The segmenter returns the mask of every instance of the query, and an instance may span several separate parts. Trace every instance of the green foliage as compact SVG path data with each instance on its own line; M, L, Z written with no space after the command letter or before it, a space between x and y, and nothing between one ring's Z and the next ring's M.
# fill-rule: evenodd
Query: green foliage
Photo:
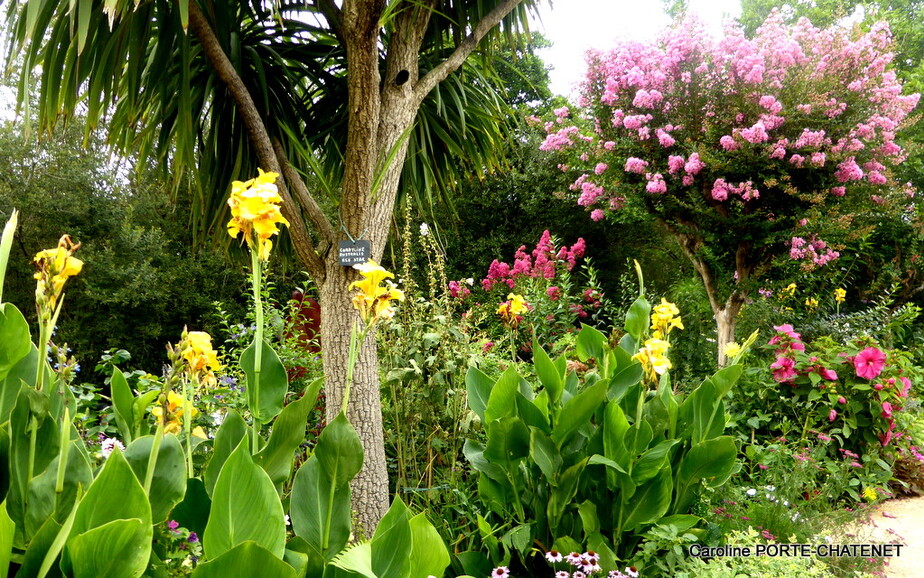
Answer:
M685 514L704 488L722 486L736 468L737 448L733 438L724 434L725 422L724 398L740 376L741 366L730 366L706 380L685 399L674 395L665 374L656 388L649 390L639 363L632 358L648 324L649 305L641 296L627 314L627 337L619 347L611 347L602 333L585 326L577 338L578 359L596 368L582 376L568 372L564 356L553 360L535 343L533 364L540 384L527 383L510 367L493 385L478 369L470 369L468 379L471 407L485 419L486 443L469 439L464 452L479 475L479 497L484 507L501 520L509 521L500 542L506 552L494 551L493 563L508 562L512 555L529 569L536 563L529 558L532 544L569 552L572 544L588 543L601 557L601 565L615 567L616 560L629 558L646 531L670 514Z

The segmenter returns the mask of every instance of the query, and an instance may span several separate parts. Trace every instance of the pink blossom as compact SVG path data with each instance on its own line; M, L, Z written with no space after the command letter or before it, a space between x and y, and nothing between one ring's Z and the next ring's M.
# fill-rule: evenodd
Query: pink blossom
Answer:
M594 221L600 221L604 219L604 211L600 209L593 209L595 210L591 211L590 218Z
M553 301L557 301L561 296L562 293L560 288L556 286L550 286L546 291L548 298Z
M876 378L881 372L885 366L886 358L885 353L874 347L867 347L854 358L853 362L857 376L871 380Z
M829 412L828 418L829 422L833 422L837 417L838 413L836 410L832 409Z
M596 165L594 170L595 174L599 175L606 171L608 169L608 165L605 163L601 162Z
M656 134L658 139L661 146L666 148L675 145L676 141L670 134L662 129L657 129Z
M846 191L845 187L841 186L836 186L838 187L832 187L830 192L834 195L837 196L841 197L845 196L846 192Z
M911 381L906 377L899 377L900 381L902 382L903 386L897 393L899 397L907 397L911 389L912 385Z
M715 181L711 192L712 198L717 201L725 201L728 196L728 187L724 179L719 178Z
M769 140L769 136L766 131L766 127L762 121L757 121L752 127L741 130L740 134L744 139L753 144L758 144Z
M692 153L689 157L685 165L685 171L690 175L697 175L706 165L700 158L698 153Z
M794 360L788 357L778 357L776 361L769 366L772 370L773 377L776 381L781 383L790 380L796 376L797 374L794 368Z
M847 402L846 398L844 396L840 396L838 399L838 403L842 405L846 404Z
M882 417L888 419L892 417L893 407L890 402L882 402Z
M835 178L840 182L845 182L862 179L864 175L863 170L858 166L854 157L849 157L839 164L836 172L835 173Z
M818 374L824 379L830 381L837 381L838 377L835 371L827 368L818 368Z
M728 135L725 135L720 138L720 144L724 150L729 151L736 150L740 148L740 144L736 142L734 138Z
M641 159L634 157L629 157L626 162L625 167L625 172L631 173L644 174L646 170L649 163Z
M657 174L652 175L649 181L646 186L646 191L653 194L664 194L667 190L666 184L663 177L660 173L655 173Z
M670 155L668 158L668 170L669 174L675 174L683 170L685 163L684 157L676 155Z

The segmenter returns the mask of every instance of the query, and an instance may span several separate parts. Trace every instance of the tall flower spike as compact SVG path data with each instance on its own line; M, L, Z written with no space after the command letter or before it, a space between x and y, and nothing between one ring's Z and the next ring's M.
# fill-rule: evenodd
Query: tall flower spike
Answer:
M57 247L39 252L33 259L39 270L33 276L37 280L36 295L36 300L40 307L52 313L67 279L80 273L83 265L82 261L72 256L75 251L80 247L80 243L74 243L67 234L60 239Z
M273 172L264 172L259 168L259 176L244 182L236 181L232 182L232 191L227 203L231 209L232 218L227 225L228 234L235 239L241 232L251 250L257 249L260 260L268 260L272 245L271 237L279 232L278 224L290 225L288 221L281 215L280 205L282 201L275 184L278 174Z

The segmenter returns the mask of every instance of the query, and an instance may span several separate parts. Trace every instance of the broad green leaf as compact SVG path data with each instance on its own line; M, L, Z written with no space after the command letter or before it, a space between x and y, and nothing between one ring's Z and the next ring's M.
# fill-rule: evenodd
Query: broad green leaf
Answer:
M503 469L498 465L493 463L484 457L484 447L478 440L467 439L463 446L463 454L475 470L483 473L489 477L496 480L503 479L505 476Z
M9 436L9 488L6 498L8 515L16 523L17 545L28 543L31 538L26 527L26 508L28 493L28 467L30 456L30 430L32 421L30 393L34 396L45 396L45 392L36 392L30 387L22 387L10 417L8 432ZM33 478L42 474L49 466L58 454L59 427L55 420L47 418L38 423L32 474Z
M176 435L168 434L163 437L158 453L151 485L149 497L152 511L152 519L155 524L166 521L174 507L183 500L186 490L186 471L184 451ZM149 435L135 439L125 450L125 457L140 482L146 479L149 460L153 446L154 436Z
M642 337L649 324L649 319L651 312L651 306L644 296L639 296L630 307L626 314L625 325L626 332L634 339L636 343L640 343Z
M469 405L472 410L483 422L485 417L484 414L493 385L493 381L488 376L478 369L470 366L467 371L465 379Z
M744 366L739 364L735 364L724 368L715 373L711 378L716 390L716 396L723 399L725 396L738 381L743 372ZM816 376L817 374L813 373L809 376Z
M484 457L503 468L508 476L516 476L517 464L529 455L530 441L530 433L524 422L516 417L504 417L488 423L487 428L487 435L488 439L484 453Z
M540 381L548 392L550 400L554 406L560 400L563 389L563 377L564 375L552 361L546 352L534 337L533 344L533 358L535 369Z
M29 485L29 497L25 523L27 535L35 535L51 516L59 523L66 519L75 505L78 492L90 486L93 481L93 474L85 453L80 451L83 447L83 441L79 439L70 442L72 447L67 453L67 465L65 472L63 488L60 494L55 493L60 455L53 460L42 474L34 478Z
M246 577L273 578L299 578L294 568L277 557L271 552L252 541L246 541L223 553L218 557L199 564L191 576L195 578L228 578L233 576Z
M281 412L288 387L288 380L285 368L275 351L269 344L264 341L261 344L261 368L256 368L256 355L257 343L253 343L242 352L239 364L246 374L246 394L249 408L255 419L262 423L267 423Z
M142 429L142 426L146 426L144 419L145 414L150 404L154 402L160 394L160 389L154 389L138 396L132 403L132 411L134 428L133 437L137 436Z
M713 486L720 486L732 475L737 457L737 450L733 436L721 436L693 445L680 462L678 470L678 479L685 485L702 479L707 480L707 484Z
M610 401L617 402L621 400L631 386L636 385L640 381L643 376L643 368L641 364L637 362L632 363L619 369L611 379L609 385L607 397Z
M203 535L208 521L211 505L211 500L205 489L204 483L199 478L188 478L186 482L186 488L183 500L170 512L170 518L176 521L183 527L195 532L200 536Z
M619 464L627 471L633 456L630 456L625 444L625 435L630 427L622 409L617 403L610 403L605 407L604 414L604 455L608 458Z
M443 576L450 563L450 555L444 542L439 533L423 512L410 519L410 525L412 537L412 549L410 557L410 577Z
M130 519L117 519L77 535L73 535L67 542L65 556L73 573L74 578L98 578L104 576L117 576L129 578L140 577L147 567L150 554L152 534L150 523L136 518Z
M326 426L320 435L313 456L318 459L323 473L338 487L351 481L360 470L363 462L363 450L358 434L342 412Z
M362 466L363 451L355 431L341 412L321 433L313 455L301 466L295 476L290 499L290 514L293 528L297 536L303 539L315 550L329 560L346 545L350 534L350 492L349 483Z
M12 553L13 544L15 532L15 524L8 514L6 508L6 501L0 502L0 576L7 576Z
M524 423L531 427L537 427L547 434L551 433L551 428L548 419L536 405L534 402L529 400L518 391L515 395L515 400L517 412Z
M290 403L284 408L273 424L273 429L266 446L254 456L254 461L265 470L278 489L290 476L296 451L305 438L305 431L307 424L307 417L315 406L318 394L323 383L323 377L313 381L305 391L301 398Z
M0 308L0 384L4 380L14 365L26 356L32 348L31 336L28 324L20 311L12 303L1 303ZM4 417L0 413L0 418Z
M521 556L525 558L530 549L532 538L531 534L532 524L520 524L510 530L501 538L501 542L512 550L519 552Z
M668 464L653 478L644 484L639 486L631 500L628 504L623 501L624 516L623 531L635 531L642 526L655 522L665 514L670 506L673 487L671 469Z
M49 557L48 564L52 569L52 576L61 576L57 570L57 564L53 564L60 553L60 549L52 552L52 547L59 535L63 533L60 540L65 540L70 528L62 529L62 525L50 517L32 538L24 555L18 575L27 576L38 576L43 563ZM63 549L63 542L59 547Z
M412 554L412 535L409 520L410 516L407 508L401 499L396 496L389 509L379 522L371 542L372 568L376 575L382 578L402 578L409 575L410 563L410 558Z
M608 381L604 379L581 392L566 403L559 414L557 423L553 427L551 438L559 447L575 432L589 422L594 413L603 402L607 391Z
M665 440L644 452L632 468L632 479L635 484L640 485L646 482L655 476L668 461L670 450L681 441L673 438L669 440Z
M133 440L133 436L135 429L135 421L133 407L135 398L130 388L124 375L117 367L113 367L113 371L110 383L112 399L112 406L117 425L122 436L124 443L128 446Z
M497 419L504 417L512 416L516 414L515 394L517 393L520 383L520 378L514 366L510 366L501 376L493 386L484 413L485 423L489 423Z
M685 532L701 521L700 517L694 515L684 514L679 514L675 515L669 516L663 518L658 521L658 526L671 526L679 533Z
M549 521L549 525L553 530L557 528L561 518L570 504L572 504L578 489L578 485L582 474L588 462L587 457L567 469L558 477L557 484L552 488L547 508L547 513Z
M509 480L505 477L495 480L481 473L478 479L478 494L481 501L488 509L503 517L507 516L513 504L513 490Z
M642 420L630 427L626 434L625 443L627 448L631 455L636 456L640 455L647 450L649 445L653 438L653 432L651 427L647 421Z
M112 453L78 505L71 536L76 536L116 520L139 519L150 529L152 521L150 504L141 485L121 452L117 448ZM149 547L151 533L148 537Z
M624 474L628 473L623 467L613 460L599 454L595 454L589 457L588 465L602 465Z
M578 506L578 512L580 516L584 533L588 536L600 531L600 522L597 513L597 506L591 500L586 500Z
M592 327L582 324L581 330L578 334L576 341L576 352L580 361L585 362L591 359L597 360L599 363L603 358L604 352L607 342L606 336L598 330Z
M553 483L557 482L557 474L562 465L562 458L558 448L549 436L539 429L534 427L530 427L530 447L529 451L530 457L534 463L536 463L546 478L547 482Z
M370 542L364 541L351 546L338 554L330 563L332 566L346 570L367 578L382 578L377 575L372 568L372 550Z
M244 439L226 460L214 488L210 516L203 538L203 548L207 558L214 559L242 543L251 540L265 548L278 558L282 558L285 548L285 525L283 508L272 482L263 469L254 464Z
M249 429L245 422L236 411L231 410L226 415L214 438L212 456L203 476L206 491L211 496L221 470L226 460L243 439L249 439L247 436Z

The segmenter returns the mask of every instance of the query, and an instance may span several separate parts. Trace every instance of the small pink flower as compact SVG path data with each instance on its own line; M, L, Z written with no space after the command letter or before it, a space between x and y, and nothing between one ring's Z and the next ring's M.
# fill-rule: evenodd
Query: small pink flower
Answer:
M838 377L835 371L827 368L820 368L817 373L824 379L830 381L837 381Z
M546 559L551 563L561 562L563 559L563 555L559 552L555 550L551 550L545 554Z
M838 414L836 410L832 409L831 409L828 416L829 422L833 422L837 417Z
M550 300L554 301L558 300L561 296L561 289L556 286L550 286L546 292Z
M590 217L593 221L598 222L604 219L604 211L600 209L596 209L591 212Z
M882 402L882 417L888 419L892 417L893 407L891 403L887 402Z
M492 569L491 578L508 578L510 575L508 567L503 566Z
M838 403L842 405L845 405L847 402L846 398L844 396L840 396L838 399Z
M853 362L857 376L872 380L876 378L882 371L885 365L886 357L885 353L874 347L867 347L854 358Z
M899 378L903 385L903 387L899 389L898 393L899 397L907 397L911 389L912 384L910 380L906 377L901 377Z

